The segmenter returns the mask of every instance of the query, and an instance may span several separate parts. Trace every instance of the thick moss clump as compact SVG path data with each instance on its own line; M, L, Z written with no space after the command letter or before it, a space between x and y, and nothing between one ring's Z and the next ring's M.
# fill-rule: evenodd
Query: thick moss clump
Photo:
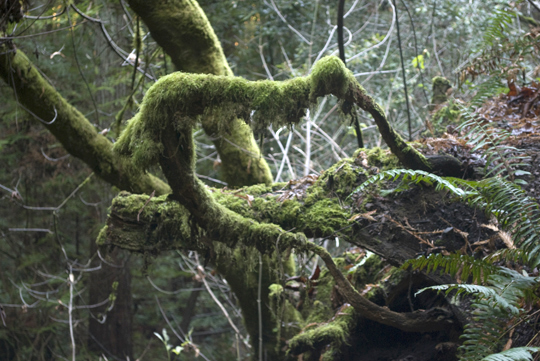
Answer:
M186 128L195 126L200 117L213 120L220 133L226 134L232 121L239 117L252 124L255 129L264 129L271 124L282 126L298 123L305 114L304 111L308 106L309 83L307 78L298 78L283 82L262 81L252 82L242 79L221 76L175 73L162 78L150 89L145 97L139 114L131 120L115 146L115 150L123 154L131 154L135 164L144 169L156 162L163 151L160 135L171 119L178 127Z
M368 166L375 167L382 171L399 168L399 160L391 151L387 149L383 149L379 147L370 148L368 149L364 148L358 149L351 158L355 160L355 164L362 165L362 161L366 158L368 162Z
M433 113L432 118L433 130L435 137L447 131L447 127L450 125L458 126L460 124L461 114L460 109L456 103L452 101L448 101L448 103L443 105Z
M312 102L315 102L318 97L331 94L341 99L345 98L352 84L357 84L356 80L352 72L346 68L342 61L339 58L330 56L323 58L314 65L311 75L311 89L310 98Z
M431 109L433 109L436 105L444 103L448 100L447 92L451 87L450 81L441 76L437 76L432 79L432 83L433 95L431 101Z
M289 341L289 354L296 355L307 352L312 353L317 352L325 346L330 345L329 349L325 351L321 358L316 359L329 360L335 360L341 346L346 343L347 339L357 322L357 317L353 307L348 304L339 309L331 320L326 323L310 329L296 336Z

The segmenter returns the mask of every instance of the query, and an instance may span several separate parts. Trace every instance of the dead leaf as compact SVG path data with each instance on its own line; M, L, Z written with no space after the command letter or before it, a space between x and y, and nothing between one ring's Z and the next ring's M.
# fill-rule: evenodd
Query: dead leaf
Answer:
M254 199L255 198L251 195L237 194L233 194L233 196L244 199L249 203L247 204L251 207L252 206L252 202Z
M357 220L361 218L367 219L367 220L375 222L376 220L372 215L376 213L377 210L373 210L362 214L356 214L352 216L349 220L349 222L352 222Z

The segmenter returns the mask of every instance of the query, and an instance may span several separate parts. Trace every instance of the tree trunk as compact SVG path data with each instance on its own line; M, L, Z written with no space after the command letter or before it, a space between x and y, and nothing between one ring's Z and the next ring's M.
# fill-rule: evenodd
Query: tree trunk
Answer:
M133 354L132 331L133 306L131 290L131 277L129 265L129 253L115 246L107 255L103 255L108 263L102 262L98 259L94 262L93 266L101 265L101 269L90 274L89 300L90 305L97 304L109 298L109 303L91 310L93 316L89 321L89 331L88 346L90 350L108 358L115 357L124 360L134 360ZM95 254L98 250L97 244L91 243L91 254Z

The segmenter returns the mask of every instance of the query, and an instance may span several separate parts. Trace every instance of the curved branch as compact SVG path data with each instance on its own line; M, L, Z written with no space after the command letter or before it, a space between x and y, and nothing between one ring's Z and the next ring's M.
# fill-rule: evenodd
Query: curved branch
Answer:
M44 125L62 144L69 153L85 162L99 177L121 189L136 193L150 193L154 190L159 194L164 194L170 192L169 187L156 177L139 172L129 160L122 159L113 153L112 144L106 137L98 133L95 127L77 110L66 101L41 75L21 50L13 49L3 44L0 48L0 76L14 91L16 97L23 107L38 119L54 119L49 122L41 121Z
M427 332L440 331L448 328L454 326L453 313L441 308L434 308L424 311L417 311L405 313L395 312L386 307L381 307L361 296L351 284L337 268L331 256L324 248L311 243L307 243L307 248L319 256L325 263L334 279L340 288L340 291L349 304L350 303L359 314L366 318L382 324L396 328L406 332Z
M390 125L383 110L355 79L353 75L337 57L330 56L322 59L314 65L312 73L305 78L297 78L282 82L265 81L251 82L238 78L177 73L164 77L149 90L140 112L129 124L116 146L119 151L134 157L134 161L143 169L158 162L164 151L162 136L170 136L164 129L177 129L183 138L191 138L189 131L196 122L198 117L203 117L211 127L217 129L223 134L229 131L237 118L242 118L256 130L264 129L271 124L277 127L300 123L307 107L316 102L318 97L332 94L349 104L355 104L372 115L384 140L403 165L409 168L441 173L456 176L455 170L460 168L459 162L451 157L428 159L406 143ZM184 158L189 157L188 163L195 162L191 153L181 152ZM185 172L194 173L186 164Z

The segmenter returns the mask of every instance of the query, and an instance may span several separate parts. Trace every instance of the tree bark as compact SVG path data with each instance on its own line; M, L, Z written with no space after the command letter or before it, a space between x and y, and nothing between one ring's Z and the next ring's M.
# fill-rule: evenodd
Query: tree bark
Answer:
M102 354L109 358L113 356L124 360L128 359L133 360L132 324L133 312L133 306L131 288L131 275L129 265L129 254L118 247L115 247L105 256L110 265L99 262L93 262L93 266L103 265L101 269L90 274L89 301L91 305L99 303L108 298L112 300L112 309L110 303L93 309L89 324L89 330L88 346L90 350L100 355ZM92 255L97 252L97 246L94 242L91 246Z

